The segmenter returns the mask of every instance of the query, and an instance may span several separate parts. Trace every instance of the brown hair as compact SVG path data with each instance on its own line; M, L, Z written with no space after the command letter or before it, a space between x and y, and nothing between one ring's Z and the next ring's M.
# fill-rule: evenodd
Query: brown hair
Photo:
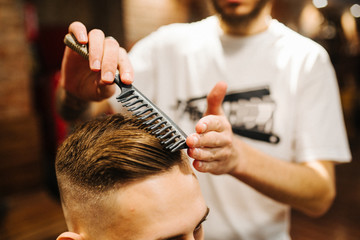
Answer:
M116 184L126 184L137 180L141 180L153 175L160 174L169 171L173 166L187 164L187 158L181 155L180 151L173 153L164 150L158 139L143 128L135 121L131 117L127 118L118 114L94 119L80 125L74 131L63 143L58 150L56 158L56 172L59 181L65 179L71 183L91 191L105 191L112 188ZM61 192L61 183L59 186Z

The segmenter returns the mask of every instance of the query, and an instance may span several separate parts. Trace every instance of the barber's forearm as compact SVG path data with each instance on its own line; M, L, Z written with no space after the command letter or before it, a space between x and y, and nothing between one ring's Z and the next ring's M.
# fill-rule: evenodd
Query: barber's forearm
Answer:
M241 147L241 153L239 161L243 162L230 174L266 195L276 200L289 205L301 211L310 216L319 216L325 213L331 205L335 195L335 185L333 163L324 161L316 161L310 164L299 164L286 162L264 154L244 143L240 141Z
M74 122L89 119L91 114L90 111L90 103L82 100L73 95L61 87L58 87L56 95L56 100L57 110L61 117L65 120L70 122Z

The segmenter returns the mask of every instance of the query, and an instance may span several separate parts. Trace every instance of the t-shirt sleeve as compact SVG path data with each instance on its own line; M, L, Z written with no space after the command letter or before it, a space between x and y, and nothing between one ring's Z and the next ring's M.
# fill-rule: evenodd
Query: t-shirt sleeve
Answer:
M298 84L298 90L296 102L296 123L295 138L296 160L300 162L315 160L329 160L337 162L349 162L351 158L346 131L344 123L339 91L335 72L326 51L321 48L317 54L313 53L309 55L303 65L303 74Z

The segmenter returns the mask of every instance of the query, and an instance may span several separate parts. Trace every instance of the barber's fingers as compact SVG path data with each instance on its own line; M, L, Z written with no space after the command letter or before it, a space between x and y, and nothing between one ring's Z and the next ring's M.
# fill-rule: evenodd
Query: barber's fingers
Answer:
M131 64L127 53L125 49L120 47L119 50L119 70L121 81L126 84L131 84L134 80L134 75L133 68Z
M225 132L219 132L212 131L202 134L194 133L188 136L186 140L187 145L191 148L215 148L228 146L232 141L232 136L230 132L229 133Z
M228 121L225 116L220 116L210 115L204 117L200 119L196 126L196 132L188 136L186 140L187 145L191 148L227 148L232 145L233 138L233 134L232 130L231 125ZM192 158L194 156L188 155Z
M222 174L230 172L234 167L236 163L235 158L233 158L233 149L234 139L231 125L228 121L225 116L209 115L201 119L196 126L196 131L198 132L192 134L187 137L186 142L189 148L188 153L189 156L194 159L194 166L198 171L205 172L209 172L215 174Z
M91 70L96 71L100 71L102 62L104 47L105 34L102 31L98 29L94 29L89 32L89 65Z
M119 45L117 41L114 38L110 37L106 37L104 41L104 48L102 61L101 68L101 79L105 84L109 84L113 83L113 82L118 65L119 51Z
M86 44L88 42L87 31L85 25L80 22L76 21L70 24L68 29L69 33L73 33L75 36L78 42L82 44Z
M204 117L199 120L195 127L196 132L200 134L212 131L221 132L226 131L230 131L231 129L231 125L230 123L224 115L209 115Z
M224 174L230 172L235 166L234 162L231 161L231 153L228 149L224 148L197 148L195 149L188 149L188 155L194 157L193 165L195 169L201 172L208 172L214 174Z
M193 165L195 169L201 172L207 172L218 175L219 174L225 174L230 172L236 167L237 161L232 148L232 142L227 139L222 139L217 141L210 141L214 144L209 147L206 146L202 147L194 147L196 148L189 147L187 152L190 157L194 159ZM215 133L213 137L218 137Z
M194 160L193 163L194 168L198 171L200 172L207 173L207 172L210 173L217 175L223 174L222 172L218 172L218 168L221 163L218 161L207 162L198 160Z
M207 97L207 108L204 115L219 115L223 114L222 105L222 103L225 97L227 88L227 83L225 82L219 81L221 82L217 82L216 84L210 92Z
M119 46L119 43L112 37L105 37L104 33L101 30L95 29L89 33L89 54L90 68L95 71L97 70L101 70L101 79L102 83L107 84L113 83L117 67L119 69L120 77L122 82L126 84L131 84L134 78L133 69L125 49Z
M80 22L77 21L70 24L69 28L69 32L74 34L79 43L84 44L89 44L89 66L92 71L101 71L101 84L109 84L113 83L117 67L119 69L120 77L122 82L126 84L131 84L134 80L134 76L133 69L131 64L127 53L125 49L119 46L119 44L114 38L110 37L105 37L105 35L102 31L98 29L94 29L90 31L88 36L86 26Z

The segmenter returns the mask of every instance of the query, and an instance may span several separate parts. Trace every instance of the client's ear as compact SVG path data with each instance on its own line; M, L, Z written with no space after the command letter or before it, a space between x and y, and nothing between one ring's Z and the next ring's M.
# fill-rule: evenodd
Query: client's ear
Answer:
M82 239L81 235L71 232L65 232L61 234L60 234L56 240L83 240L83 237Z

